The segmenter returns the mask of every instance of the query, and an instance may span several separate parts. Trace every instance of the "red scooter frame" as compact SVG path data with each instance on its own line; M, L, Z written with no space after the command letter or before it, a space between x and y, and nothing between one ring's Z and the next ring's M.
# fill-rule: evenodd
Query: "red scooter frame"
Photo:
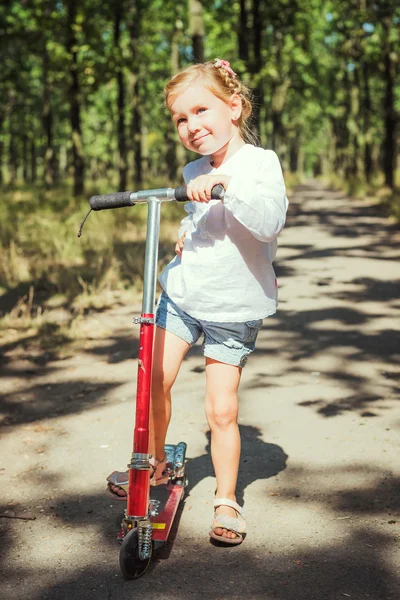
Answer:
M132 579L139 577L146 571L151 559L153 546L166 543L179 503L183 497L186 483L185 468L186 443L182 442L176 445L165 445L169 480L167 484L151 488L152 492L150 498L150 474L149 433L152 363L155 320L154 316L161 202L174 200L187 201L186 186L175 188L166 188L135 192L121 192L99 196L93 196L90 200L91 210L98 210L131 206L140 203L148 203L146 246L142 312L135 322L140 323L135 425L132 456L129 465L129 479L127 499L127 505L118 538L122 543L120 551L120 567L125 578ZM220 184L213 188L212 199L222 199L224 190Z

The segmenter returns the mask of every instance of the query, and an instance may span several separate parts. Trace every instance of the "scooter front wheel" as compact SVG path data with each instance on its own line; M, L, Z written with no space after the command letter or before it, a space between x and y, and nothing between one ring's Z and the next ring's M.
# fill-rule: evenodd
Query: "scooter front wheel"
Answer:
M119 561L121 570L124 577L129 580L138 578L144 574L150 564L152 553L152 547L150 547L150 552L149 557L144 560L140 559L139 554L139 542L138 529L134 528L125 536L120 549Z

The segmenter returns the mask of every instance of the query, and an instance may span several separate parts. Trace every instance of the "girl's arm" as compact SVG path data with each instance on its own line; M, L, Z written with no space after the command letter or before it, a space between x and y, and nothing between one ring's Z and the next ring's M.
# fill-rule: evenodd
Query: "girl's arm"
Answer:
M227 187L223 201L225 206L233 215L242 224L260 241L269 242L277 237L285 224L285 219L288 202L281 167L276 153L271 150L265 150L263 154L260 167L256 173L251 169L248 175L244 174L233 175Z

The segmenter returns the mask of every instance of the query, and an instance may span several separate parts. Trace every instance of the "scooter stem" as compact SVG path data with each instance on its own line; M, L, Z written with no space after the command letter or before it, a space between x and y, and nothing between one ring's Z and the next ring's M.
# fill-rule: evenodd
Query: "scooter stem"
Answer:
M149 481L150 475L148 458L149 446L149 430L152 366L154 331L154 312L158 255L160 219L160 199L153 197L148 199L148 208L144 280L142 312L140 320L140 334L139 343L135 425L132 460L129 466L129 482L126 515L127 519L147 518L149 502Z

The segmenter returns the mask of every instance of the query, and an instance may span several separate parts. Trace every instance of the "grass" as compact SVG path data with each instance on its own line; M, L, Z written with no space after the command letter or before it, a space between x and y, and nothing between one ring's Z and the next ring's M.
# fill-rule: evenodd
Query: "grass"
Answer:
M147 208L143 205L117 211L92 212L84 226L82 238L77 237L80 224L88 209L88 198L95 192L102 192L101 187L89 191L86 199L73 199L65 187L50 191L39 188L22 186L14 190L2 191L2 203L0 209L0 336L4 344L20 340L40 340L39 347L46 350L64 349L80 336L85 317L92 312L101 311L129 298L139 300L142 288L146 230ZM166 264L173 255L179 221L184 214L183 207L169 202L162 206L162 223L160 241L160 268Z
M345 181L336 174L331 174L322 178L324 182L328 184L335 189L339 189L345 192L349 196L361 199L367 198L375 200L377 204L381 205L386 215L394 222L400 223L400 171L396 172L396 183L393 190L385 185L382 173L377 173L372 176L370 183L367 183L362 177L353 177Z

